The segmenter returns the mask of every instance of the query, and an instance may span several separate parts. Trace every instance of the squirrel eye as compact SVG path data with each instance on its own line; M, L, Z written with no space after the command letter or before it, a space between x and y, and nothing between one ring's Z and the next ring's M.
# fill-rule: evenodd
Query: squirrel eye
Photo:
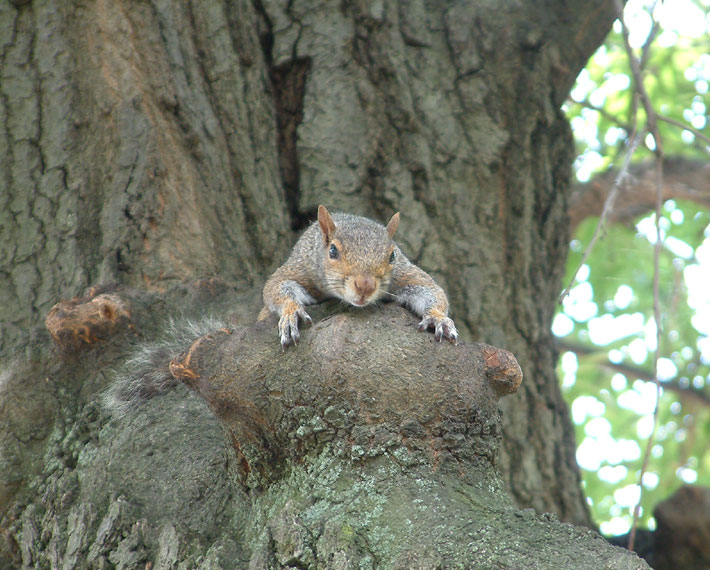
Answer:
M329 257L332 259L336 260L339 258L340 254L339 250L335 244L331 244L329 250Z
M389 261L390 264L393 264L395 260L396 256L395 251L393 250L390 256Z

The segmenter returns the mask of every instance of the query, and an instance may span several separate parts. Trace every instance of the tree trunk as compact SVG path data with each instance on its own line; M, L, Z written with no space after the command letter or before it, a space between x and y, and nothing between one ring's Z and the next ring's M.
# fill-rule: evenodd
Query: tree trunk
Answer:
M503 402L503 439L498 469L516 505L558 514L563 520L589 525L590 519L580 487L571 424L555 376L556 357L550 327L567 250L569 179L573 147L569 128L559 108L582 65L608 32L614 17L613 3L555 2L540 10L540 3L350 3L307 5L289 2L69 2L0 0L0 185L0 272L0 340L8 370L0 405L15 412L3 415L2 466L1 527L11 528L7 555L51 560L88 547L84 540L60 546L41 522L60 521L41 506L41 496L63 490L72 524L89 530L119 528L110 521L143 519L149 509L119 495L92 509L70 499L92 482L67 479L69 472L91 459L80 454L88 440L142 447L170 440L175 463L187 463L211 431L190 426L183 437L173 422L174 405L153 404L151 414L106 424L105 412L88 404L111 381L102 369L125 358L127 347L156 337L171 314L195 315L208 310L250 322L258 311L258 289L271 270L285 258L296 235L321 204L385 221L395 210L403 213L398 238L404 252L448 290L453 316L465 340L479 340L514 352L526 376L520 391ZM44 336L37 329L53 305L93 284L116 282L143 292L146 312L115 313L119 328L98 331L88 340L113 339L89 359L46 356ZM209 548L212 525L194 531L187 506L179 512L165 505L175 497L165 491L152 507L172 515L161 532L183 536L205 546L204 561L221 557ZM180 477L210 487L217 503L237 493L219 474L220 453L203 451ZM200 415L199 425L219 429L198 401L181 391L186 416ZM92 542L97 562L119 543L107 536ZM223 279L180 286L207 275ZM117 309L110 299L98 311Z

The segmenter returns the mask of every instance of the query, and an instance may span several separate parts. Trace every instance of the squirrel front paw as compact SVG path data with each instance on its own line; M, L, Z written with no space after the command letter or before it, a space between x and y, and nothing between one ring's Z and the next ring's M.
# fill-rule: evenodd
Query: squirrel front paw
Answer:
M278 327L282 348L284 349L291 343L296 344L300 336L298 325L299 316L304 321L312 324L312 320L302 305L294 301L290 301L284 305L281 311L281 315L279 320Z
M419 324L419 330L424 331L430 328L434 329L435 339L440 342L443 337L455 344L458 338L458 332L452 319L439 311L432 310L427 313Z

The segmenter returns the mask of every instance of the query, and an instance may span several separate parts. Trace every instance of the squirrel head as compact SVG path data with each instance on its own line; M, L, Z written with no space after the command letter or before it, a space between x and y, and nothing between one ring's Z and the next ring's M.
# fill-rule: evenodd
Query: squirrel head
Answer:
M336 214L334 218L322 204L318 209L318 221L321 231L324 248L324 258L323 263L326 286L330 294L355 306L362 307L376 302L388 292L392 270L396 262L398 251L392 238L399 224L399 212L393 215L386 227L366 218L347 214Z

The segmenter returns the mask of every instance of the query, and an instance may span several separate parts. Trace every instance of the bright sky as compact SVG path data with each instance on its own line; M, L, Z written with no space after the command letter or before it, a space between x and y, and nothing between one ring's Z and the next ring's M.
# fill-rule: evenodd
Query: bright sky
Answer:
M656 350L656 333L654 320L647 321L640 312L615 317L609 314L599 315L599 308L593 299L592 285L587 281L590 267L584 266L577 276L577 283L563 303L564 311L555 318L552 329L554 334L562 337L573 331L574 321L588 323L589 340L603 347L621 338L636 337L627 345L625 354L613 349L608 355L611 362L621 362L625 355L637 364L645 362L648 354ZM610 423L604 417L606 406L594 396L580 396L571 405L573 422L585 425L585 437L577 450L577 460L582 468L597 472L600 478L611 483L618 483L627 477L627 468L619 463L640 459L642 451L636 441L612 438ZM679 36L699 37L710 33L710 22L703 11L691 0L668 0L654 3L642 0L629 0L625 8L625 19L630 31L630 41L633 47L642 47L653 22L644 7L655 4L654 16L660 21L663 31L655 41L662 45L674 45ZM664 238L664 247L682 259L695 261L686 266L683 275L688 294L688 304L696 312L691 321L700 336L696 347L705 363L710 363L710 230L706 227L704 243L695 250L688 244L673 237ZM653 383L631 379L616 373L611 384L619 405L635 412L639 417L636 428L639 438L648 438L653 426L653 413L656 403L656 388ZM578 179L588 181L603 164L603 157L593 149L598 148L595 111L586 109L571 122L577 138L588 143L588 148L575 165ZM604 534L624 534L630 530L629 515L639 498L638 485L628 485L615 490L611 520L600 523ZM572 99L579 100L588 99L593 105L602 107L609 92L629 88L629 78L621 75L608 78L600 89L583 70L572 93ZM694 82L699 93L707 93L710 74L710 54L686 72L686 78ZM574 385L578 365L576 355L570 352L562 355L563 387ZM631 304L635 291L628 285L620 285L613 300L614 308L624 309ZM650 215L637 224L636 230L652 244L656 241L655 215ZM661 358L658 363L658 375L661 380L671 380L679 372L671 359ZM703 104L701 108L691 108L686 118L693 127L701 129L706 126L706 110ZM683 482L694 483L698 474L689 467L680 467L676 474ZM683 211L666 204L666 214L672 224L682 224ZM659 481L657 473L649 472L644 475L643 486L650 489L655 488ZM652 450L652 456L659 457L664 451L658 443ZM626 135L613 130L606 134L607 140ZM700 388L706 380L697 378L693 380ZM705 6L710 6L710 0L701 0ZM613 145L617 139L605 141ZM601 52L594 57L606 57Z

